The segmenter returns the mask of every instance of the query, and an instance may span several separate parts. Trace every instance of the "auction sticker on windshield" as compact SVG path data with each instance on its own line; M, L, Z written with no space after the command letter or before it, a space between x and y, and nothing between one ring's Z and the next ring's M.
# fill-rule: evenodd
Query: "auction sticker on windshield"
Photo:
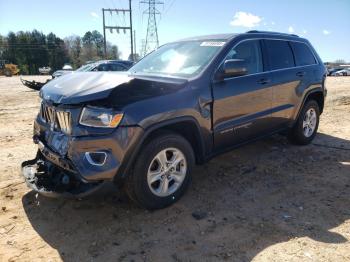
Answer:
M206 46L219 47L223 46L225 43L226 42L202 42L200 46Z

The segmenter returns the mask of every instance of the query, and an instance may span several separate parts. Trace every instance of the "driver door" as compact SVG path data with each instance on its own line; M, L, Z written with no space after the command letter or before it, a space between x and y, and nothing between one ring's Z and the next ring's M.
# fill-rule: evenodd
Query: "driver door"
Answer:
M248 40L240 43L229 51L224 61L231 59L237 59L242 60L247 72L245 75L234 77L227 77L221 80L215 80L213 84L213 98L214 96L213 111L214 145L216 150L220 151L233 146L262 135L270 130L271 115L270 111L272 106L272 83L269 72L264 72L264 65L260 40ZM223 67L221 65L217 73L222 73Z

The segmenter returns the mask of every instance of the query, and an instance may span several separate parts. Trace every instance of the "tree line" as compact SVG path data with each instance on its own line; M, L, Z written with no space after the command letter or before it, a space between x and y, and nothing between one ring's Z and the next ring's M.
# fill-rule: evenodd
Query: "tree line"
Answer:
M77 68L89 61L94 61L104 59L104 40L102 35L96 30L86 32L83 37L74 35L61 39L53 33L45 34L36 30L29 32L20 31L16 33L10 31L7 36L0 36L0 60L5 60L11 63L18 65L21 74L38 74L39 67L49 66L53 70L61 69L66 64L71 64L73 68ZM120 53L117 45L106 42L107 52L106 59L119 59Z

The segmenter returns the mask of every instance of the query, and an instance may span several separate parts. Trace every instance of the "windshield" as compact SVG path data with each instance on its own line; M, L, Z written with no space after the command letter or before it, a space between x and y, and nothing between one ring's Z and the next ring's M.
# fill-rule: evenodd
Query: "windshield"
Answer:
M206 40L204 41L193 41L181 42L166 44L147 56L136 64L130 70L131 73L137 73L156 74L185 77L191 77L199 74L203 69L217 53L225 43L225 40Z
M88 65L84 65L77 69L76 71L83 72L93 71L92 70L97 66L94 64L86 64Z

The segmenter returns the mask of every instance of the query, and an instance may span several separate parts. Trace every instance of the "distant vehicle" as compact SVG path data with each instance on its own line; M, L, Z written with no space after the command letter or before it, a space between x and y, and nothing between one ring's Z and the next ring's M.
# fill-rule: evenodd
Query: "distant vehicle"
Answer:
M55 71L52 75L52 78L56 78L66 74L72 73L74 71L72 70L59 70Z
M330 76L334 76L336 72L342 70L342 68L331 68L330 70L329 68L327 75Z
M82 66L75 71L71 70L58 70L53 73L52 76L53 79L59 77L63 75L70 74L76 72L102 71L127 71L134 63L133 61L121 60L103 60L95 62L91 62ZM44 84L43 82L30 81L23 79L21 79L22 83L27 87L34 90L39 91L44 85L50 81L51 80L47 80Z
M335 72L334 75L337 76L350 76L350 68L345 68L347 69L343 69Z
M40 67L39 69L39 73L45 75L49 74L51 72L51 68L49 67Z
M117 60L102 60L100 61L87 63L75 71L71 70L59 70L53 73L52 77L55 78L60 77L60 76L74 72L78 72L99 71L126 71L135 63L131 61Z
M12 77L10 76L16 75L18 74L20 70L18 69L17 65L8 63L8 61L4 60L0 60L0 76L3 75L7 76L8 77Z
M65 64L62 69L63 70L73 70L73 67L71 65L67 64Z
M74 71L71 65L67 64L66 64L61 68L63 69L57 70L52 74L52 78L56 78L65 74L70 73Z

